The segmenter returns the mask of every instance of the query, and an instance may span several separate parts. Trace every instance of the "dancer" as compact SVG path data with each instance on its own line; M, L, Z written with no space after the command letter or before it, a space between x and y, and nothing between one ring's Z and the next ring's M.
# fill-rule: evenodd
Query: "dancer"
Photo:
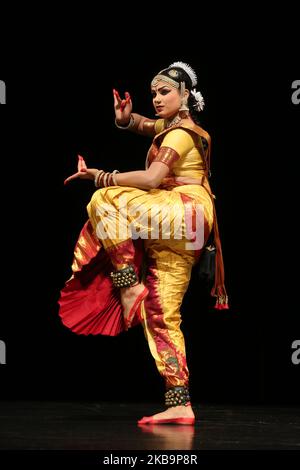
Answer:
M180 327L181 321L180 308L190 280L192 268L199 259L209 235L213 234L216 250L215 281L211 294L216 297L216 309L228 309L228 300L224 283L223 261L213 195L209 184L210 150L211 140L208 134L200 125L198 117L204 106L204 100L200 92L196 90L197 75L187 63L175 62L155 76L150 85L157 119L150 119L132 112L132 101L128 92L122 100L117 90L113 90L116 127L152 137L152 143L146 158L146 169L121 173L116 169L110 173L100 169L88 168L83 157L78 156L78 171L66 179L65 184L77 178L94 180L97 189L87 207L89 219L83 228L75 248L72 277L61 292L60 302L60 315L64 324L78 334L96 334L115 335L141 323L152 354L158 369L165 382L165 402L167 409L153 416L140 419L139 424L157 423L195 424L195 418L189 394L189 372L187 366L184 337Z

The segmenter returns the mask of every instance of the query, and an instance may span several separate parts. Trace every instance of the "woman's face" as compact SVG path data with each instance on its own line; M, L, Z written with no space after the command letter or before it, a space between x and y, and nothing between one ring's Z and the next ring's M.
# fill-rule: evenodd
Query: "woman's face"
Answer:
M151 91L153 99L153 104L157 114L161 118L167 119L176 115L181 107L181 99L180 95L179 90L169 85L163 81L159 81L156 85L151 87Z

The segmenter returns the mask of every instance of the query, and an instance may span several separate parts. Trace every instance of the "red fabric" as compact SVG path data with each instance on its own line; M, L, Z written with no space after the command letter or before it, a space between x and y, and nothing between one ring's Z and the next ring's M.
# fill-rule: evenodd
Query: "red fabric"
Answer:
M219 302L217 301L214 307L215 309L220 310L224 310L229 309L229 307L228 303L221 304L217 303Z
M61 291L60 298L58 302L60 306L59 314L64 325L77 334L89 335L90 334L95 335L100 334L104 335L115 336L126 330L125 327L120 299L119 289L114 287L109 273L114 269L108 256L104 249L101 249L95 257L69 280ZM135 249L134 265L139 274L143 256L143 245L141 239L134 241ZM134 326L140 322L137 316L131 325Z

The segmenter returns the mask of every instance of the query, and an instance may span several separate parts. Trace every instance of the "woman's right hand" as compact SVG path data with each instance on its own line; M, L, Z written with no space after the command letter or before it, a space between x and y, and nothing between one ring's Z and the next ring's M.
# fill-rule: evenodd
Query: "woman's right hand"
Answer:
M65 179L64 183L65 185L69 183L71 181L78 178L83 179L87 179L94 180L96 175L99 171L98 169L93 169L87 168L85 161L81 155L78 155L78 160L77 169L78 171L67 178Z
M130 118L132 110L132 103L130 95L128 92L125 92L125 99L121 99L117 90L113 89L114 105L115 115L117 124L124 126L128 125L130 121Z

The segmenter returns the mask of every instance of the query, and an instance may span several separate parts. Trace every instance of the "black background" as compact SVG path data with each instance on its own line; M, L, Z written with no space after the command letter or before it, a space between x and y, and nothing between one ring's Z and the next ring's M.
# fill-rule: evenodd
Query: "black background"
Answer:
M153 24L138 31L126 13L109 20L113 33L105 36L95 24L60 22L59 32L68 26L69 33L62 40L58 39L55 26L49 27L47 40L39 45L40 33L23 43L21 37L15 44L10 33L6 36L7 52L2 57L0 75L7 85L7 106L1 106L2 218L2 304L0 322L0 339L6 342L8 364L0 366L1 398L56 399L161 400L164 388L140 326L116 338L75 336L59 322L57 303L59 291L69 277L74 245L80 230L87 217L85 208L94 190L91 182L77 181L64 188L63 180L76 169L78 152L84 156L89 166L124 171L143 168L149 142L147 138L120 131L114 125L112 88L131 93L135 111L153 118L149 87L153 75L177 59L187 62L198 72L200 90L207 101L201 124L212 136L212 187L215 194L225 262L227 288L229 293L231 310L215 312L194 275L182 307L183 324L191 379L191 392L193 401L278 404L299 404L299 365L291 364L292 342L299 338L297 215L296 205L298 184L296 170L299 151L299 106L293 105L291 83L298 78L296 42L286 36L284 44L275 29L269 34L270 22L262 25L257 22L246 28L242 21L230 24L231 37L209 23L210 31L192 36L183 29L174 32L174 25L164 23L159 15L153 14Z

